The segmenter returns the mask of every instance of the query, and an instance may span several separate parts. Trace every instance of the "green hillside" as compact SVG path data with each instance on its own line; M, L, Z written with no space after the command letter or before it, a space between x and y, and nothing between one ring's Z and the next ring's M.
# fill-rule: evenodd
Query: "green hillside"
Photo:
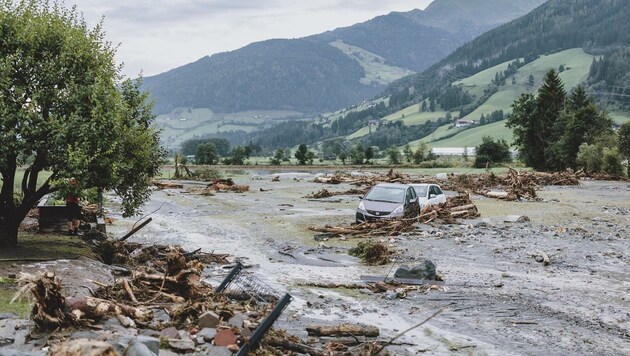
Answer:
M277 121L281 121L293 117L298 117L300 113L293 111L251 111L228 114L220 114L212 112L210 109L190 109L178 108L168 114L158 115L155 122L162 131L161 135L163 143L169 148L176 148L184 141L189 139L205 137L223 132L236 131L241 131L249 133L259 129L273 126Z
M382 57L356 46L352 46L339 39L328 44L340 50L349 57L357 61L363 68L365 73L363 78L361 78L360 83L366 85L370 85L374 83L381 85L386 85L396 80L414 73L413 71L404 68L388 65L386 59Z

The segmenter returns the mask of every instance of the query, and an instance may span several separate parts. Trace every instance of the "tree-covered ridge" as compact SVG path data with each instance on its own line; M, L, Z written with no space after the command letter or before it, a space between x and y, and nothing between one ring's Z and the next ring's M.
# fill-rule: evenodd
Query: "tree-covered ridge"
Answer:
M551 0L527 15L488 32L461 47L446 58L423 73L405 78L389 86L388 93L396 92L404 88L415 87L415 100L424 97L431 90L439 89L453 81L452 72L462 75L472 75L495 65L518 58L523 58L528 62L545 53L552 53L571 48L584 48L587 52L596 53L613 52L621 46L630 45L630 24L627 20L630 16L630 2L623 0Z
M178 107L210 108L216 112L227 112L269 109L283 110L289 109L307 113L334 110L349 106L370 98L386 87L379 84L361 84L364 73L360 64L329 44L335 41L341 41L382 57L386 63L379 64L396 66L415 71L423 70L442 58L462 44L497 24L496 20L480 19L477 26L466 25L454 31L453 23L470 24L470 19L477 17L472 12L478 3L492 3L493 17L508 20L525 13L539 4L543 0L518 0L519 6L505 5L505 0L477 0L451 4L449 0L435 0L431 8L442 16L452 6L458 6L449 20L429 23L433 15L432 10L423 11L418 10L407 13L391 13L363 23L296 40L273 40L256 43L234 51L203 58L198 61L146 79L144 83L155 101L155 113L167 113Z
M270 40L249 45L238 51L223 53L203 58L198 61L157 76L146 78L145 86L156 101L155 112L168 112L177 107L208 107L220 112L244 111L250 108L296 110L304 112L327 110L344 106L376 93L380 88L359 84L364 74L362 67L332 46L307 40Z
M596 58L591 66L588 81L597 97L602 101L616 106L623 110L630 110L630 47L626 47L622 49L605 55L598 60Z
M351 27L342 28L313 37L314 39L328 43L339 39L347 43L364 49L384 57L393 65L417 71L424 70L450 53L465 41L462 38L444 29L424 25L413 20L401 13L391 13ZM471 37L479 33L476 31L467 31Z

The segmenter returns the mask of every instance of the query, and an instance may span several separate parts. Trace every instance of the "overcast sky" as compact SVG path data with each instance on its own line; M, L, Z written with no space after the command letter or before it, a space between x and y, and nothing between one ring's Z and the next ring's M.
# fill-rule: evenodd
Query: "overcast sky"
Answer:
M433 0L144 0L66 0L66 4L76 4L79 11L84 13L86 19L92 27L105 15L104 26L108 40L115 44L119 44L117 61L124 64L124 74L135 78L142 70L143 76L151 76L194 61L206 55L238 49L250 43L273 38L297 38L355 24L392 11L408 11L415 8L424 9Z

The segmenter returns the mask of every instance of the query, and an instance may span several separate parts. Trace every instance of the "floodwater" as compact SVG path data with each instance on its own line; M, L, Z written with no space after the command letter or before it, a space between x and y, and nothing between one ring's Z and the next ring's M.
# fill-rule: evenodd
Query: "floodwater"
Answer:
M630 354L630 184L614 182L584 182L578 187L547 187L539 191L542 202L505 202L476 197L482 218L446 226L420 226L417 231L385 242L398 252L398 262L388 266L368 267L347 254L347 248L356 246L359 239L316 241L308 226L347 225L353 222L358 196L345 196L311 201L304 196L321 189L348 190L350 185L331 186L312 183L315 173L261 172L242 172L234 177L235 183L250 185L250 191L242 194L220 193L208 198L197 193L204 185L190 181L183 189L156 191L143 211L154 220L130 239L141 243L178 244L186 249L231 254L248 266L246 271L277 291L289 293L295 298L275 325L306 338L305 326L312 323L358 322L378 326L384 340L418 324L437 311L443 310L436 318L396 339L397 346L388 348L398 354L440 354L449 353L498 355L515 354ZM405 299L390 300L366 290L305 288L303 282L359 283L361 275L386 276L402 264L410 265L423 258L431 259L445 279L444 285L428 291L408 292ZM131 228L135 220L119 218L107 231L114 235L122 235ZM528 223L504 223L506 215L526 215L532 220ZM535 259L542 251L549 255L552 264L544 266ZM208 275L212 284L218 283L225 271L218 269ZM280 182L272 182L271 177L279 175Z

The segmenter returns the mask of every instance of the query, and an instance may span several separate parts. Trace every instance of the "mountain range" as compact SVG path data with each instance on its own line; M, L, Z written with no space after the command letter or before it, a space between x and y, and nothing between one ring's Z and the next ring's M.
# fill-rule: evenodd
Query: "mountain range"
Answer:
M178 108L208 108L215 112L225 113L252 110L289 110L304 113L319 113L349 106L378 94L390 83L415 72L420 72L442 59L454 50L487 30L525 14L541 4L544 0L436 0L424 10L413 10L409 12L395 12L358 24L299 39L277 39L254 43L237 50L208 56L161 74L144 78L143 86L155 101L154 113L164 114Z

